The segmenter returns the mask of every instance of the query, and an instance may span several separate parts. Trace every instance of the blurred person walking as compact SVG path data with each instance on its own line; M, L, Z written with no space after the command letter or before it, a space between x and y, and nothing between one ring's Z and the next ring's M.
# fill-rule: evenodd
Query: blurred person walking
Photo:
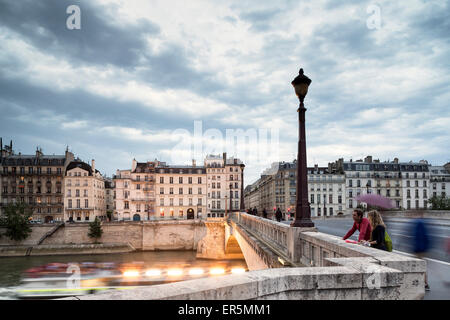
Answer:
M266 218L267 220L267 212L265 208L263 210L263 218Z
M412 231L413 239L413 252L415 253L416 257L420 259L424 259L426 253L429 249L431 245L431 240L429 235L428 228L424 219L423 218L423 212L420 212L418 217L413 223L413 233ZM429 292L430 288L428 281L427 272L425 272L425 290Z
M281 222L282 217L282 213L280 209L281 208L277 208L275 215L276 216L276 220L279 222Z

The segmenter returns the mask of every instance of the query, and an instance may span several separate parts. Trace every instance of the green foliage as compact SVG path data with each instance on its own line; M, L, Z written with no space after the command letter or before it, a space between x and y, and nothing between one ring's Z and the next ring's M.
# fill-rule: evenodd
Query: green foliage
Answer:
M3 234L12 240L19 241L24 240L29 237L29 236L32 231L29 220L32 214L28 206L24 203L17 203L15 204L11 203L6 206L4 213L4 215L1 222L2 226L6 227L6 232Z
M101 237L103 233L100 220L96 217L94 221L90 223L89 224L89 231L88 236L92 238L97 239Z
M432 206L431 210L450 210L450 199L449 197L441 196L433 196L433 197L428 200L428 201Z

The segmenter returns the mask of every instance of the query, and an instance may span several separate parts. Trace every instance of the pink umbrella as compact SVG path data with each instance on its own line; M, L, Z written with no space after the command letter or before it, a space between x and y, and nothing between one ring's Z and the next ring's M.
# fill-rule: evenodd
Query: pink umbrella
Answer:
M377 206L382 208L389 209L394 207L393 201L392 200L380 195L374 194L366 194L358 196L356 198L357 201L364 202L368 205Z

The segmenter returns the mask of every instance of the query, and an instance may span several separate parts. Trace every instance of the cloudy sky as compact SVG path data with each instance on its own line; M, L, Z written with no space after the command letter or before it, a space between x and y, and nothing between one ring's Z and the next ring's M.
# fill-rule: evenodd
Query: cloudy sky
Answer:
M130 168L132 158L142 161L157 159L173 164L187 164L193 157L201 164L205 154L226 151L246 162L246 184L256 180L263 169L276 160L292 161L296 156L298 132L297 113L298 101L290 84L301 66L312 80L306 103L308 165L324 165L341 157L347 160L361 158L369 154L383 161L397 157L402 161L426 159L436 165L450 161L450 1L245 1L155 1L0 0L0 134L5 145L12 139L15 151L30 155L39 145L46 154L62 154L66 146L84 161L95 158L97 168L110 176L118 169ZM66 8L77 4L81 12L80 29L68 30Z

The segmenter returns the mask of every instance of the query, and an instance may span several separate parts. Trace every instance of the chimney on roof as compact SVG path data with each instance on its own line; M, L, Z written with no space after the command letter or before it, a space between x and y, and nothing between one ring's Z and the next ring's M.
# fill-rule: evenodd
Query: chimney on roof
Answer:
M397 164L398 164L399 160L398 158L394 158L393 162Z
M132 166L131 171L134 172L137 166L137 162L135 158L133 158L132 162Z
M226 165L226 161L227 153L225 152L223 152L223 157L224 165Z
M95 161L93 158L92 160L91 164L92 163L91 167L92 167L93 174L95 174Z
M194 159L192 159L192 166L195 167L196 167L196 160Z
M368 163L372 163L372 156L367 156L364 160L364 162Z

